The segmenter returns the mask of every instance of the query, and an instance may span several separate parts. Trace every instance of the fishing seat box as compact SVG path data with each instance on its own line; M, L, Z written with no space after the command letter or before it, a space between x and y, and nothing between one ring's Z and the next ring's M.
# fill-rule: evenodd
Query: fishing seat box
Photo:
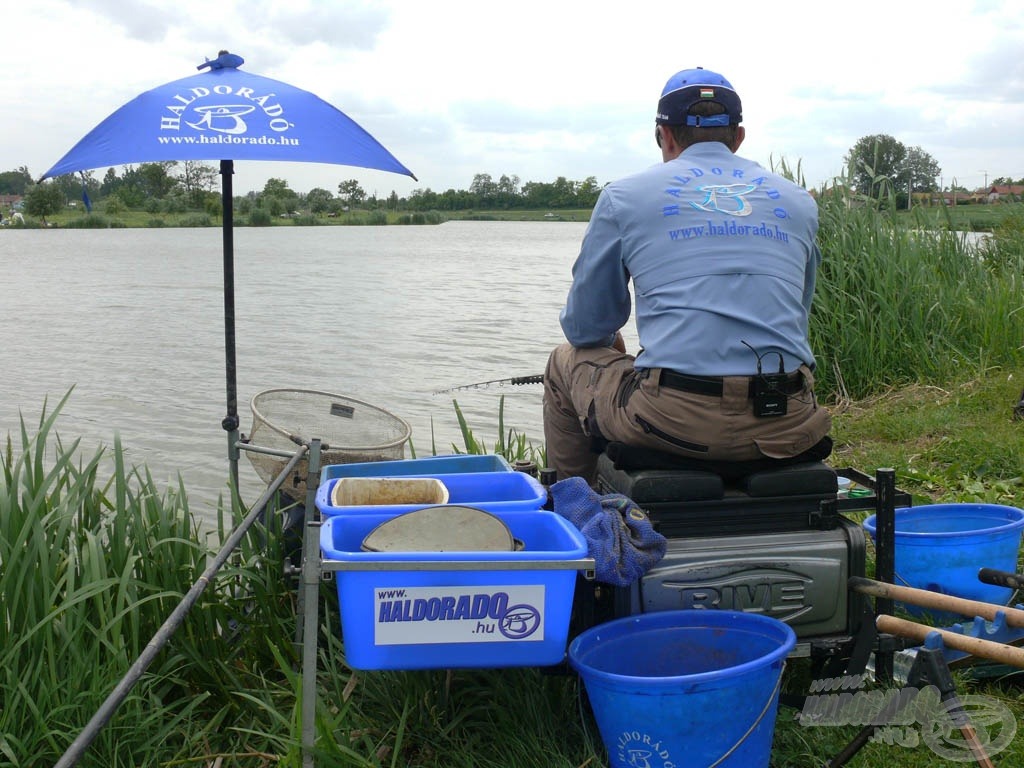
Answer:
M592 582L578 591L577 619L584 627L623 616L662 610L701 608L739 610L770 616L788 623L798 635L797 655L807 654L811 638L847 638L857 633L865 598L846 589L848 577L865 575L866 538L861 526L838 513L839 506L874 505L874 498L837 500L837 472L821 461L758 472L730 484L712 472L676 469L621 469L603 452L598 460L598 493L626 495L647 513L656 529L669 540L665 557L629 588Z

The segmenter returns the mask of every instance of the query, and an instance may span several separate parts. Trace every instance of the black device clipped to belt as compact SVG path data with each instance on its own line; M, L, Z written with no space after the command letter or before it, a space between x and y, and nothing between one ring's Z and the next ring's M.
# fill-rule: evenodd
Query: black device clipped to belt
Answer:
M753 381L754 394L753 399L753 407L754 415L758 417L776 417L786 415L788 406L788 396L782 389L787 379L786 374L764 374L759 371Z
M757 372L752 383L753 412L756 417L778 417L786 414L788 409L788 398L785 390L788 378L784 369L784 359L781 353L776 353L779 358L779 371L775 374L764 373L762 369L762 355L751 347L755 354L757 362Z
M788 410L788 398L801 392L804 385L804 377L801 371L786 374L784 368L784 359L781 353L776 352L779 358L779 371L775 373L764 373L762 365L762 355L757 353L748 343L742 342L754 352L757 360L757 373L749 378L749 397L752 401L754 415L758 417L776 417L785 415ZM679 373L670 369L661 369L657 383L663 387L715 397L722 397L724 393L724 377L710 377Z

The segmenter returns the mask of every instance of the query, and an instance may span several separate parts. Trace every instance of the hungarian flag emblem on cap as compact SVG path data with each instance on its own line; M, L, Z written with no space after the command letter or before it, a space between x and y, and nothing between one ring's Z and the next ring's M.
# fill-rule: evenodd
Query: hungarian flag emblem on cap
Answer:
M711 88L700 88L700 98L705 99L709 99L714 98L714 90Z

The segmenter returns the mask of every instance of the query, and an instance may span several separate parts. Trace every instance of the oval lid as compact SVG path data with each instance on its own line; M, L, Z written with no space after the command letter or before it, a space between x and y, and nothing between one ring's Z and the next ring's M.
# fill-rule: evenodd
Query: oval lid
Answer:
M423 508L395 516L378 525L363 539L361 550L371 552L452 552L515 551L517 544L506 524L494 514L478 508L460 505L440 505Z

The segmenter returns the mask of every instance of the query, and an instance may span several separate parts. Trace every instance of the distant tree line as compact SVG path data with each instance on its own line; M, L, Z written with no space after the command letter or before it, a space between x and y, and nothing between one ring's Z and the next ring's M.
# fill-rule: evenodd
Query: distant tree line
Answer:
M539 209L591 209L601 189L594 176L579 182L560 177L553 182L521 182L518 176L503 175L496 181L488 174L476 174L468 190L452 189L439 193L428 188L415 190L407 197L399 197L395 191L383 198L367 194L356 179L340 181L335 192L317 187L303 194L292 190L285 179L270 178L261 191L235 197L235 210L244 215L271 218L301 213L317 216L338 216L355 210L436 211ZM26 212L44 219L70 205L96 205L107 214L128 210L142 210L152 213L180 213L199 210L215 217L220 211L219 168L209 163L186 161L149 163L107 169L100 181L92 171L62 176L37 184L26 167L0 173L0 194L19 195L26 199Z
M476 174L468 190L450 189L440 194L429 189L413 191L406 203L411 210L435 210L448 211L478 209L482 210L545 209L589 209L593 207L601 190L596 178L592 176L579 183L559 176L554 182L528 182L522 185L518 176L502 175L496 182L490 174Z
M258 221L293 215L338 216L357 210L425 212L592 209L602 188L594 176L576 182L559 176L552 182L522 182L517 175L502 175L496 180L488 173L475 174L468 189L437 191L428 188L413 190L408 197L399 197L395 191L382 198L367 193L355 179L341 180L334 192L319 187L302 194L291 189L285 179L270 178L262 189L235 198L235 210ZM27 213L44 219L71 204L96 204L106 213L140 209L152 213L182 213L195 210L214 217L220 213L219 168L211 163L185 161L151 163L107 169L100 181L92 171L62 176L37 185L26 167L0 173L0 194L25 196ZM908 147L888 134L862 136L846 154L847 182L855 192L881 200L891 199L904 208L911 193L939 190L941 168L932 156L919 147ZM1024 183L1005 177L995 177L992 184ZM952 182L944 187L949 191L968 191Z
M961 192L966 193L970 191L955 179L950 179L947 185L941 177L941 169L936 160L919 146L908 147L889 134L877 134L861 137L845 156L848 178L853 190L860 194L880 200L890 198L894 199L899 207L905 207L908 197L913 193L944 192ZM1007 184L1024 183L1024 179L1015 183L1010 177L995 177L991 184Z

